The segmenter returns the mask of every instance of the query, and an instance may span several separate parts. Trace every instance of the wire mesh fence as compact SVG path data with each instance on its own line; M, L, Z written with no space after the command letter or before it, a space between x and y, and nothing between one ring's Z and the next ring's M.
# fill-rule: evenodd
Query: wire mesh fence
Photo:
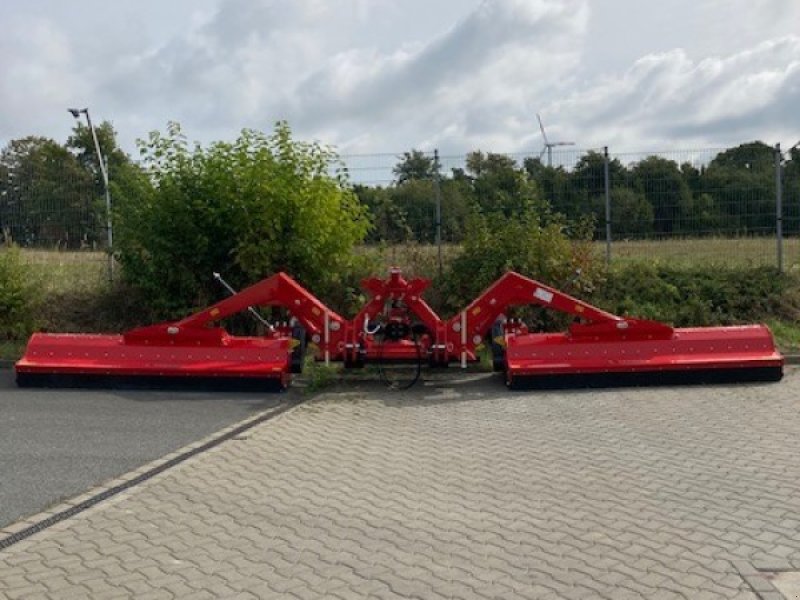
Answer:
M94 250L103 249L99 190L89 174L81 170L69 169L67 164L45 162L13 168L3 168L0 172L0 229L3 241L7 244L13 243L24 248L67 251Z
M418 151L341 156L355 191L371 213L373 225L365 244L397 245L409 242L434 247L434 253L452 257L466 238L468 219L474 210L496 210L512 216L514 207L535 198L569 219L591 218L598 250L612 262L651 259L678 264L774 265L789 268L800 263L800 149L786 153L759 142L728 148L620 154L608 149L555 149L550 153L498 154L479 150L462 156ZM57 261L73 264L106 261L105 210L99 182L89 173L54 159L21 166L0 165L0 242L22 246L27 261Z
M9 164L8 160L0 164L0 242L5 246L17 246L22 248L21 256L30 268L31 276L42 282L44 289L51 290L79 287L92 288L107 277L108 256L105 241L105 211L98 183L87 170L76 168L74 161L63 160L63 155L54 154L20 164Z
M358 195L371 209L375 224L369 240L396 243L404 241L458 245L464 241L466 219L474 207L489 209L524 201L526 196L542 197L553 210L571 219L587 217L593 220L598 247L612 261L648 259L687 264L770 265L787 268L800 262L800 154L796 149L788 154L760 142L727 148L638 153L615 153L604 148L585 150L555 150L550 154L499 154L476 152L466 155L441 156L436 152L343 156ZM437 239L437 224L442 234Z

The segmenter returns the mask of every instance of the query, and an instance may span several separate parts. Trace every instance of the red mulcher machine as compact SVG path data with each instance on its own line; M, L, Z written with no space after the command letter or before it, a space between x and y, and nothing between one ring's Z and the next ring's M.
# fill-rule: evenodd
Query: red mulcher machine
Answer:
M488 337L496 370L504 371L507 385L513 389L532 388L700 383L732 381L776 381L782 377L783 357L776 351L771 333L765 325L677 329L655 321L616 316L515 272L507 272L461 312L447 320L441 319L421 297L430 282L424 279L405 280L399 269L392 269L387 279L368 278L361 283L371 299L351 321L334 312L285 273L278 273L184 320L134 329L121 335L33 334L23 358L15 366L19 386L83 387L116 386L234 388L279 391L287 388L292 374L301 371L307 341L313 344L316 361L342 361L347 368L373 364L412 362L439 367L459 362L462 367L478 359L476 353ZM262 337L232 336L217 322L255 306L281 306L291 314L291 322L269 327ZM530 333L523 322L504 318L509 307L534 304L575 316L575 322L563 333Z

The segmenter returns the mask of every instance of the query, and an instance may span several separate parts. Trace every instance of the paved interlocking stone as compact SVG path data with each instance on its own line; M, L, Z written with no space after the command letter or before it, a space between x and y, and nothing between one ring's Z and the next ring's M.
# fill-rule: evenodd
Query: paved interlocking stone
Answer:
M777 591L760 585L747 569L797 567L800 562L800 376L793 371L781 384L589 391L510 393L496 379L423 386L397 394L374 386L323 395L118 496L0 552L0 593L1 597L272 598L612 598L771 598Z

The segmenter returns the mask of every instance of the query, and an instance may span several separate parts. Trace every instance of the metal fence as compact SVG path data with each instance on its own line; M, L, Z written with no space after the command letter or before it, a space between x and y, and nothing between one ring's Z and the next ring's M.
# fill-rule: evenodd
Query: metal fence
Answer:
M607 148L555 150L551 153L440 155L437 151L419 153L423 166L434 167L421 177L408 177L399 168L409 153L346 155L341 158L361 199L371 208L374 226L367 243L382 242L389 245L406 242L437 246L448 255L464 240L467 217L475 204L512 203L531 195L547 200L554 210L571 218L592 217L598 249L610 261L624 261L643 257L673 263L765 264L787 269L800 263L800 149L789 153L761 144L746 144L735 148L639 153L617 153ZM90 174L43 162L26 170L0 169L0 242L22 246L29 261L56 253L69 262L106 260L103 188Z
M0 239L6 244L13 243L24 248L66 251L90 251L103 249L99 191L97 185L86 171L67 168L63 165L42 163L0 171Z
M772 265L784 270L800 262L800 151L782 152L780 148L748 143L736 148L630 153L615 153L607 148L553 151L551 157L538 154L483 154L483 161L463 155L441 156L437 151L418 153L437 167L428 177L411 183L401 181L397 166L409 157L407 153L342 156L361 199L374 200L376 190L389 197L394 215L374 210L376 222L372 240L392 243L403 240L450 245L463 242L465 209L460 195L481 203L481 195L509 191L501 172L479 173L481 164L487 169L512 165L535 185L535 191L522 190L545 198L554 210L570 218L589 217L595 222L595 240L608 262L644 258L683 264Z

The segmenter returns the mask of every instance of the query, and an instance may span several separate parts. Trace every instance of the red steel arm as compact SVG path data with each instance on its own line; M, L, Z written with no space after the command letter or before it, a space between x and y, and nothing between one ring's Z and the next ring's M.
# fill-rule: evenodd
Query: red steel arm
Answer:
M334 328L338 330L345 321L341 316L329 309L310 292L284 273L278 273L238 292L234 295L211 306L174 324L178 328L202 328L209 324L245 310L251 306L281 306L289 310L311 334L323 334L325 329L325 317L327 313L329 326L335 322Z
M447 330L459 341L453 346L458 349L463 366L495 321L508 307L534 304L578 317L582 322L570 326L570 336L588 336L607 339L669 339L673 334L673 328L668 325L654 321L622 317L610 313L539 282L514 272L507 272L460 313L449 319Z
M251 286L216 304L177 322L169 322L133 329L124 334L125 343L136 345L163 344L185 346L219 346L236 344L237 337L228 336L221 327L210 327L213 323L243 311L252 306L282 306L291 312L305 328L315 342L319 342L325 356L329 356L330 349L338 344L344 324L342 317L329 309L312 294L284 273L278 273Z
M538 305L575 316L589 322L602 322L611 323L625 321L622 317L609 313L530 278L525 277L515 272L508 272L488 288L461 313L450 319L450 330L457 323L459 331L464 313L468 322L467 330L470 335L485 335L498 317L510 306L527 305Z

